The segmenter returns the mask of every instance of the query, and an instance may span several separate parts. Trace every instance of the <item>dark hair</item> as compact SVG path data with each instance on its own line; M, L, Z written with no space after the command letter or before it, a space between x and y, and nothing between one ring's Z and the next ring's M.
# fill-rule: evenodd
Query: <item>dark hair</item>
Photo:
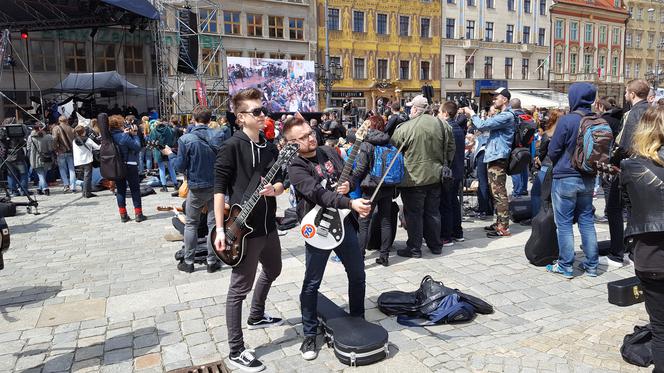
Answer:
M636 96L642 99L646 99L649 95L650 89L648 82L642 79L635 79L628 82L626 87L628 91L635 93Z
M256 88L248 88L240 91L235 94L232 98L232 104L233 110L236 115L245 109L244 104L245 101L256 100L261 100L262 96L262 92Z
M450 118L454 118L457 116L458 110L458 105L453 101L448 101L444 103L442 107L444 111L448 114Z
M370 128L375 129L384 132L385 124L383 118L377 115L373 115L367 119L370 123L369 129Z
M609 97L607 96L603 96L598 100L598 104L604 108L604 110L608 110L612 108L613 108L614 105L609 101Z
M195 121L198 123L208 124L210 122L212 114L211 110L206 107L198 106L192 111L192 115Z
M285 136L293 127L306 124L306 123L302 118L293 116L292 118L286 120L283 125L282 131L284 135Z
M400 111L401 107L399 102L396 102L391 105L391 109L394 111Z

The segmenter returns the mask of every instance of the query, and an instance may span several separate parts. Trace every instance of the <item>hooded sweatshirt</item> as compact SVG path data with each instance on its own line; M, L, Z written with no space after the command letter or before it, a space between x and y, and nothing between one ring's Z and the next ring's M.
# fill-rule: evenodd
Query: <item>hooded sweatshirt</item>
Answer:
M591 113L591 106L596 98L596 88L588 83L582 82L572 84L569 89L569 101L570 113L560 118L550 142L548 150L548 155L554 165L553 174L553 179L561 179L571 177L595 177L591 175L583 175L574 168L571 163L571 157L576 146L578 131L581 119L581 115L573 112L577 110L585 114Z
M267 141L261 133L258 143L254 143L243 131L237 131L231 138L225 141L218 154L215 165L215 171L214 194L221 193L229 196L229 205L239 204L240 205L250 198L258 186L260 178L254 176L257 171L262 176L266 175L277 158L279 153L275 145ZM258 201L247 219L247 223L253 230L249 238L265 236L276 229L275 219L276 213L276 198L262 196ZM283 182L282 172L278 171L271 183Z
M172 127L171 129L167 124L161 123L154 127L149 136L149 140L157 141L161 145L167 145L170 147L175 147L175 138ZM153 155L154 159L160 160L164 158L161 153L160 150L155 148L153 151Z

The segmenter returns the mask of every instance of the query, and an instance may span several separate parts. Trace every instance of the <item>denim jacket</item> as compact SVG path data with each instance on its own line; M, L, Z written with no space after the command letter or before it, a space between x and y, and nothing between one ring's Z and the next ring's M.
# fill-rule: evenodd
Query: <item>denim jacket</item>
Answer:
M169 159L174 159L174 166L176 170L185 174L187 178L187 182L190 189L197 189L212 188L214 185L214 167L217 153L225 139L225 132L210 129L205 125L197 125L188 133L180 137L178 141L178 153L169 155Z
M489 132L489 137L486 146L484 158L484 162L488 163L495 160L504 159L508 159L510 154L515 130L515 117L510 108L492 117L482 121L477 115L472 117L473 126L477 129L483 132Z
M120 150L122 156L125 163L130 163L134 165L138 165L138 154L141 149L140 140L138 136L133 136L128 134L121 130L117 129L112 131L112 136L113 140L118 146Z

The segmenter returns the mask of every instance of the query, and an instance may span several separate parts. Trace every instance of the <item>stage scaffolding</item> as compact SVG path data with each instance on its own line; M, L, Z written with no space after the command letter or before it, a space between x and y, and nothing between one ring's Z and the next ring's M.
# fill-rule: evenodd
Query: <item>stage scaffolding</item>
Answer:
M223 23L219 21L223 18L220 0L206 0L191 1L173 0L154 0L153 4L161 14L160 21L153 24L153 32L155 43L155 61L159 84L159 111L163 118L173 114L189 114L195 105L196 97L193 101L184 99L184 90L196 86L196 81L200 81L206 88L206 100L214 115L225 111L227 104L227 96L228 88L226 74L223 70L222 59L223 46L220 27ZM193 36L198 39L198 49L199 61L195 74L186 74L178 71L177 67L179 59L180 38ZM187 8L198 18L198 26L195 30L178 18L178 11ZM193 67L188 61L184 61L188 66Z

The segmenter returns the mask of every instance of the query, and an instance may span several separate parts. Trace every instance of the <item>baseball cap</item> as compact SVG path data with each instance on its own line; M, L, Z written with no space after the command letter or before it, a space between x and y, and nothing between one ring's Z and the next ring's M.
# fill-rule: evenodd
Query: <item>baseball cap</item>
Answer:
M500 87L493 92L494 95L501 95L509 100L510 98L511 100L511 94L507 88L501 87Z
M406 106L410 107L414 106L422 108L426 108L428 105L428 100L422 95L416 95L410 102L406 103Z

